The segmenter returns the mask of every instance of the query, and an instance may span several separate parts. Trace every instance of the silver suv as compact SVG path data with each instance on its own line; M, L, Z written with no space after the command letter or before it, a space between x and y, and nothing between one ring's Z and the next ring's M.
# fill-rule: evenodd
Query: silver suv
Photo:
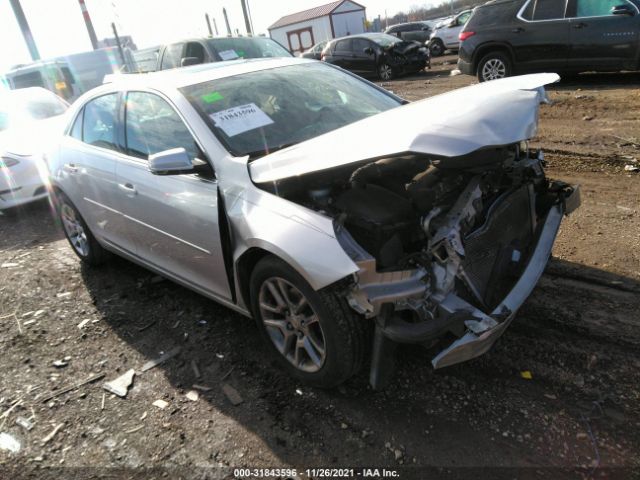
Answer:
M378 388L389 379L392 347L399 342L427 344L449 333L457 339L432 360L436 368L467 360L486 352L507 327L543 272L563 215L578 205L577 189L545 179L541 154L525 149L520 143L535 134L538 106L545 98L543 85L559 80L553 73L492 82L411 104L368 82L331 65L304 59L282 58L202 65L160 73L121 76L85 95L71 107L68 126L60 147L50 157L50 184L65 233L76 254L91 266L107 261L109 251L121 255L256 320L262 336L283 366L300 381L326 387L338 384L356 373L372 350L371 383Z

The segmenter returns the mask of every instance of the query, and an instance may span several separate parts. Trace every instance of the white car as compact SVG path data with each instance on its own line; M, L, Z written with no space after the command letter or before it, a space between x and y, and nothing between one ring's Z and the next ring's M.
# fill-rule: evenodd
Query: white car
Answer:
M431 35L429 42L429 48L432 57L442 56L446 50L457 50L460 44L459 35L464 28L472 13L472 10L466 10L447 20L438 25Z
M122 76L75 101L61 145L50 157L50 182L64 232L77 255L89 265L104 262L112 251L255 319L264 340L283 367L301 382L328 387L346 380L366 363L371 350L371 383L379 388L389 377L393 346L399 343L429 344L447 335L456 339L432 360L436 368L468 360L486 352L507 327L542 275L564 214L570 213L580 202L577 188L545 179L542 154L529 149L525 141L536 135L539 104L546 99L543 86L560 78L554 74L540 74L485 83L410 104L375 85L328 63L296 58L225 61L153 74Z
M16 207L45 198L48 194L45 184L47 173L42 155L56 139L57 134L62 133L63 117L69 105L58 96L47 90L39 87L21 89L0 92L0 211L6 214L15 211Z

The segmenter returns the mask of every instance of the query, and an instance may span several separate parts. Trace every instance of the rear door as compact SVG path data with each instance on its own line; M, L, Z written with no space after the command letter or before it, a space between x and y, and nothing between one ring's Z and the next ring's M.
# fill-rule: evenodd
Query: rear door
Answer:
M333 57L331 64L332 63L346 69L352 69L353 62L352 39L344 39L337 41L335 46L332 57Z
M148 168L148 156L165 150L183 147L192 158L203 158L204 154L184 121L168 100L155 93L142 91L128 92L125 107L125 142L126 154L119 159L116 169L117 183L121 201L120 208L128 224L128 230L137 247L137 255L151 265L178 278L200 289L226 299L230 298L230 290L225 271L218 226L218 211L217 182L212 170L198 174L170 175L153 175Z
M635 61L638 51L640 20L638 8L626 0L571 0L569 10L570 18L570 45L569 66L581 69L593 67L598 68L630 69L635 68ZM631 15L619 14L612 14L613 7L626 6Z
M100 96L88 101L76 118L70 133L63 140L62 188L78 208L94 234L110 243L120 246L126 250L135 251L134 247L128 240L121 216L118 211L118 193L116 185L115 168L117 158L120 153L118 146L121 126L118 120L118 111L120 103L120 93L113 93Z
M513 49L516 63L518 68L526 71L547 70L562 70L566 68L569 54L569 19L565 18L567 5L565 0L529 0L523 7L512 26L509 41Z

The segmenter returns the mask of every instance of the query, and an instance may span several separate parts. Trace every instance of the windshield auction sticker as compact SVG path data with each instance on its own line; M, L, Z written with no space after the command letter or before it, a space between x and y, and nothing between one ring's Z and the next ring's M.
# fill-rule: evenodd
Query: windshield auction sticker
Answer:
M230 50L221 51L218 53L222 60L226 61L227 60L233 60L239 58L239 56L235 50L230 49Z
M209 115L214 122L216 127L221 129L229 138L246 132L252 130L269 125L274 123L272 119L263 111L253 103L235 107L218 112L213 113Z

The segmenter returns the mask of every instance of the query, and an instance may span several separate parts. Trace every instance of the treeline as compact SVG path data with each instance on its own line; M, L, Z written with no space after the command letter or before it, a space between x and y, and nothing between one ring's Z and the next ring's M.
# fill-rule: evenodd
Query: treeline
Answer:
M440 5L432 7L422 6L414 6L410 8L408 12L400 12L388 18L388 25L407 22L423 20L428 20L452 15L452 9L454 13L486 3L488 0L454 0L451 2L447 0L442 2Z

